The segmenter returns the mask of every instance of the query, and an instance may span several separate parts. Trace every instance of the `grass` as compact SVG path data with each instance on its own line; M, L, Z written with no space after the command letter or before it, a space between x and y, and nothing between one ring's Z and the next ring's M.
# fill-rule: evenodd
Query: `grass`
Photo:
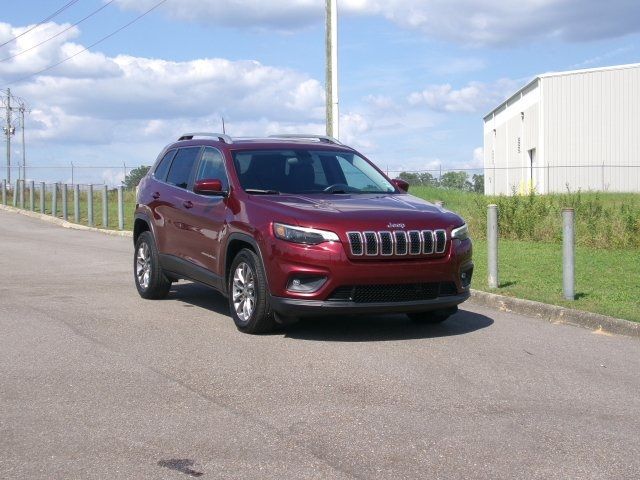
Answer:
M500 231L501 237L506 239L539 241L553 243L561 243L561 210L565 207L575 208L576 230L576 243L580 246L599 248L625 248L640 249L640 194L624 193L575 192L566 194L513 196L504 196L492 197L474 193L421 186L414 186L409 190L412 194L431 201L442 200L447 208L461 214L468 224L473 237L479 239L486 238L486 217L487 205L493 203L498 204Z
M640 274L640 256L637 251L631 251L624 249L612 249L606 250L583 247L577 247L576 252L575 280L576 301L567 301L562 298L562 246L557 244L512 240L501 240L499 246L499 289L490 289L487 284L487 246L485 240L474 240L474 258L475 268L472 287L480 290L598 313L634 321L640 322Z

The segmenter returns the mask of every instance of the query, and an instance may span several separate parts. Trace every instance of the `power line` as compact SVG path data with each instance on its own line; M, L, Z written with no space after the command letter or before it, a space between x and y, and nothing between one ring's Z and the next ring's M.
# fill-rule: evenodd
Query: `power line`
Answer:
M80 20L73 24L65 28L59 32L43 41L26 49L16 53L10 56L0 59L0 63L9 60L28 52L50 41L83 22L98 13L116 0L110 0L99 8L95 10Z
M80 0L71 0L56 11L48 16L37 24L18 35L8 40L1 44L0 43L0 48L16 40L26 34L37 28L55 17L71 6Z
M18 83L28 79L34 76L39 75L56 67L67 61L72 59L115 35L141 19L166 2L168 0L162 0L132 20L112 32L74 54L41 70L21 78L5 83L8 85Z

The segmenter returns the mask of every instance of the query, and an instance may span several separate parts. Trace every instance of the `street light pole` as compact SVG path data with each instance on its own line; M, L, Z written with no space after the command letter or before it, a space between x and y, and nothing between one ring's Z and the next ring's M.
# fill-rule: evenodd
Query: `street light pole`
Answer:
M337 0L326 0L326 134L339 139L339 114L338 91L338 64L337 49L338 45L337 26Z

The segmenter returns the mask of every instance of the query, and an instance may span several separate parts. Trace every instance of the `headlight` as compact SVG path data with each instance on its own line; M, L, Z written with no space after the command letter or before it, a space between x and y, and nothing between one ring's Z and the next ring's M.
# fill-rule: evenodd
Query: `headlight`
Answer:
M452 238L461 240L465 240L469 238L468 230L468 226L464 223L463 225L459 227L452 230L451 234Z
M315 245L328 241L339 241L339 238L336 233L329 231L288 225L277 223L273 224L274 235L278 238L287 241L297 243Z

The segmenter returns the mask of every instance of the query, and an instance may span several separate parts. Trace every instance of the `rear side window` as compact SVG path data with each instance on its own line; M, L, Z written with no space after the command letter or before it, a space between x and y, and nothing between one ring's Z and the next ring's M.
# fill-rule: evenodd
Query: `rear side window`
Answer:
M156 179L161 181L165 181L169 168L171 164L171 161L176 152L175 150L170 150L172 151L167 152L160 162L158 164L153 174Z
M222 155L218 150L207 146L204 150L201 161L199 165L195 180L214 179L219 179L222 183L223 190L228 190L228 183L227 176Z
M200 147L194 147L192 148L184 148L178 150L172 163L166 181L170 184L182 188L187 188L193 167L200 151Z

